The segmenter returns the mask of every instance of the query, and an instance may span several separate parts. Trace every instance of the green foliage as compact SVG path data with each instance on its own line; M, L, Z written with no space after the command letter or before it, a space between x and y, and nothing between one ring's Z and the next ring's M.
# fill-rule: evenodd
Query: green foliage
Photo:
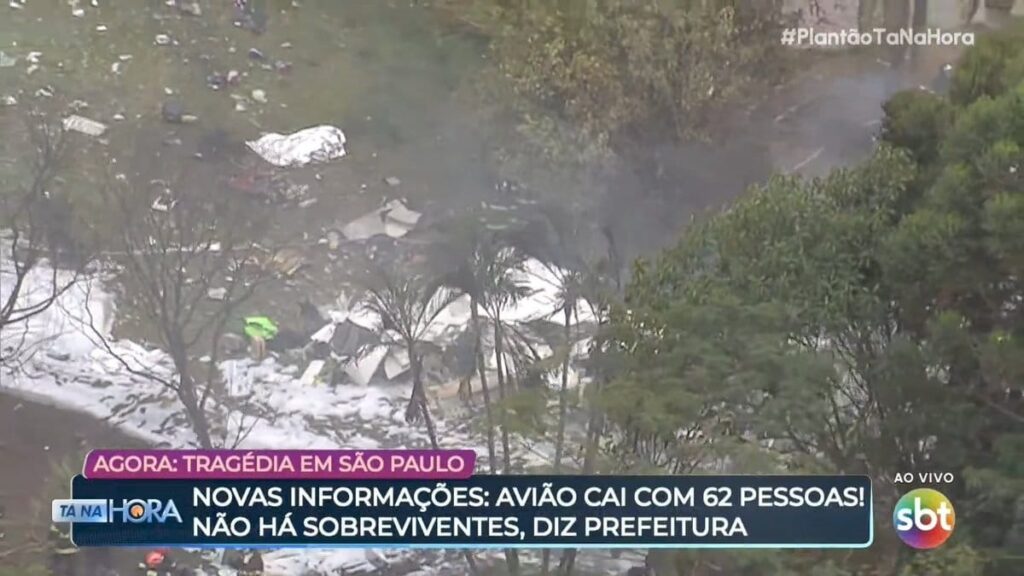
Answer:
M948 101L938 96L922 91L907 91L899 93L884 104L883 108L885 113L882 128L882 140L894 146L908 150L917 162L932 162L938 153L938 145L952 121L952 108Z
M968 546L960 545L956 546L945 547L923 553L915 554L913 560L899 572L899 576L972 576L983 573L986 562L982 555Z
M1024 513L1013 511L1024 486L1024 345L1024 179L1024 87L987 74L994 67L1006 72L1024 50L1024 36L1005 36L970 53L951 101L921 94L900 94L887 104L883 132L885 143L867 163L811 181L780 176L753 190L727 210L688 230L676 247L637 267L624 307L615 311L607 336L626 360L622 375L608 385L603 400L624 462L665 471L779 469L866 473L876 478L876 504L885 511L897 493L891 482L893 472L920 469L953 471L963 482L946 490L965 522L952 545L935 554L892 554L867 560L886 573L904 575L1006 574L994 558L1006 557L1024 526ZM782 555L759 555L750 574L857 574L860 560ZM681 563L708 560L708 555L680 554ZM722 564L745 574L741 559L732 558Z
M994 97L1003 93L1024 79L1024 53L1020 49L1024 33L1024 29L1018 26L1005 31L981 37L976 46L967 52L954 75L951 88L950 98L953 103L960 106L968 105L983 97Z
M751 93L754 84L777 76L780 49L777 37L780 11L774 0L743 2L732 0L699 1L691 0L561 0L553 3L512 2L499 12L494 53L498 68L495 78L502 101L509 104L520 121L520 133L554 160L590 161L618 151L642 134L676 138L701 133L721 107Z

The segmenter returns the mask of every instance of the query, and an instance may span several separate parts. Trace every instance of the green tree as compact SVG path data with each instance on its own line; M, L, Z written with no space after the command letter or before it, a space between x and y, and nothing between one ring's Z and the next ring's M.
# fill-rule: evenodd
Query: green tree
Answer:
M604 400L622 462L633 469L684 470L802 470L871 474L883 511L899 493L891 483L894 472L921 469L951 470L963 481L946 490L970 525L958 529L958 544L943 574L1004 574L1011 561L1016 522L1014 508L1024 481L1024 403L1021 398L1024 369L1024 288L1021 284L1024 222L1024 85L982 84L986 86L977 97L953 96L949 102L930 96L900 95L886 106L882 147L864 164L812 181L778 177L752 191L727 210L689 228L677 246L637 268L624 306L616 310L607 335L626 359L623 374L608 384ZM938 573L900 548L867 560L818 555L818 562L832 561L835 574L882 570L903 575ZM1007 69L1023 51L1020 43L1001 51L979 46L958 73L962 86L980 70ZM796 574L807 557L764 558L757 574ZM738 557L726 564L740 569Z
M753 85L779 76L780 50L777 33L782 20L780 3L773 0L740 1L732 0L563 0L549 3L510 2L497 11L493 48L497 68L494 81L501 102L509 105L520 121L520 132L554 159L586 162L604 157L610 152L623 153L638 139L684 138L703 133L723 108L753 92Z

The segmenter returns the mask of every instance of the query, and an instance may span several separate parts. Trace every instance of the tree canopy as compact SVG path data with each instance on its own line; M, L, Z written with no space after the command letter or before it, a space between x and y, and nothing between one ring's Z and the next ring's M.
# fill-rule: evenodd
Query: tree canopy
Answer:
M954 471L959 482L941 489L953 499L962 522L941 566L914 560L899 547L870 559L855 557L834 564L835 574L860 574L864 561L900 574L1004 574L1020 531L1013 504L1024 490L1024 285L1024 153L1024 78L1005 73L1018 66L1024 43L1018 30L984 39L965 58L948 99L921 92L899 94L886 105L881 148L865 163L812 181L780 176L751 191L730 208L690 228L675 247L638 266L624 305L616 312L607 337L627 360L624 372L607 387L604 401L617 433L615 443L633 469L763 471L793 470L869 474L875 479L880 527L903 489L892 482L897 471ZM757 574L783 574L807 558L790 555ZM891 539L892 531L879 528L879 541Z

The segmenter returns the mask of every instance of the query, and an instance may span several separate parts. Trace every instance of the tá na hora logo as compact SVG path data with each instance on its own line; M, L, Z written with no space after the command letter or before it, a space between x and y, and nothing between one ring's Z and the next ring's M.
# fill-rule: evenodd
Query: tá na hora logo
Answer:
M912 490L903 495L896 504L893 514L893 524L899 536L904 543L914 548L924 550L936 548L941 545L952 535L955 524L955 512L949 499L943 494L933 489L923 488Z
M113 500L99 499L72 499L68 500L54 500L52 504L52 522L87 523L129 523L133 524L177 522L182 524L182 518L173 500L145 499L123 499L119 503Z

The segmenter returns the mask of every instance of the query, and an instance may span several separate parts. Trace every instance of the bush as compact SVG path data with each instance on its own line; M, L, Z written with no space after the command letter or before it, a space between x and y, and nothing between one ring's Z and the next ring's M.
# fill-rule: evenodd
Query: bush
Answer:
M1006 92L1011 87L1024 80L1024 26L1017 26L1005 31L980 38L975 46L965 54L953 77L950 95L951 102L959 106L966 106L983 97L995 97Z
M493 46L502 82L507 82L507 97L522 121L522 132L551 156L560 158L569 151L582 161L623 149L639 139L658 138L678 139L702 133L723 106L753 92L750 87L756 82L777 76L780 50L778 39L781 12L775 0L748 1L728 0L602 0L595 2L567 0L549 3L525 3L500 13L503 25ZM557 149L566 142L567 150Z

